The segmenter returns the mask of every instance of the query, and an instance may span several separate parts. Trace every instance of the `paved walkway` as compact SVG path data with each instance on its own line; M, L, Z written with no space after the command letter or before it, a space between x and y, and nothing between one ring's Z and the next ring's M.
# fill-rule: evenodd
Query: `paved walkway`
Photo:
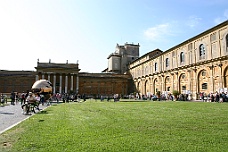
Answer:
M24 115L22 112L21 104L19 103L15 105L10 105L10 104L3 107L0 107L0 134L13 127L18 124L22 121L30 117L32 115ZM47 107L46 105L42 106L43 105L39 105L40 109L43 109Z

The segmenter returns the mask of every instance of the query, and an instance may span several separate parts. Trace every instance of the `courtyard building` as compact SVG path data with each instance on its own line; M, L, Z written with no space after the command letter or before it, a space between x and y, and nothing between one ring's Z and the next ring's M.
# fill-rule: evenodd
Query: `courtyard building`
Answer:
M158 90L164 94L171 93L174 89L184 94L189 94L194 99L199 99L199 93L204 93L208 94L213 92L227 92L228 84L228 20L218 25L175 46L163 52L157 52L158 50L152 51L144 55L132 62L129 66L129 72L132 76L135 85L137 89L136 91L144 95L155 94Z
M122 45L117 44L114 53L111 53L108 57L108 67L100 73L90 73L80 72L79 63L52 63L51 60L48 62L37 62L36 71L14 71L0 70L0 93L21 92L29 90L35 81L41 79L47 79L53 84L53 93L64 93L85 94L92 97L107 96L115 94L126 95L134 93L138 93L142 95L148 95L155 94L159 91L164 94L172 93L175 89L181 93L190 95L192 99L199 99L199 94L203 92L207 94L217 92L228 92L228 21L224 21L224 22L193 37L167 50L163 51L159 49L156 49L141 56L139 54L139 44L132 44L126 43Z

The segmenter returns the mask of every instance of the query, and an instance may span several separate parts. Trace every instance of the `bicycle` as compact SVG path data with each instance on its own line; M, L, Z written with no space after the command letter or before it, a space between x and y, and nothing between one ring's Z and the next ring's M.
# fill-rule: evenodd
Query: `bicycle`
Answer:
M36 113L35 111L36 107L38 110L38 106L36 102L27 102L21 106L23 110L23 114L31 114L33 113L31 112Z

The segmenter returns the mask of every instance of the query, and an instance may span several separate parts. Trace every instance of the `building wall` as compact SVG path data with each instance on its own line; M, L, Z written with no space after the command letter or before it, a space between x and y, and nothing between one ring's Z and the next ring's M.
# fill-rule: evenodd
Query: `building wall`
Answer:
M125 95L129 94L133 85L131 82L131 80L130 75L119 74L99 73L80 73L79 75L80 79L79 86L79 94L83 94L95 96L105 95L109 95L118 94Z
M120 66L121 60L119 56L112 56L109 58L108 67L109 71L115 72L116 71L120 71Z
M21 93L31 89L32 86L36 80L43 79L49 80L53 85L53 93L75 93L84 94L88 96L94 96L98 97L102 95L111 95L115 94L126 95L131 93L133 87L133 83L130 75L126 74L97 73L79 73L78 65L63 64L49 63L37 63L37 68L36 66L37 71L0 71L0 93L9 93L13 91Z
M31 89L32 86L35 81L35 72L31 71L5 71L1 70L0 73L0 93L9 93L13 91L16 92L26 92L26 91Z
M171 92L176 89L182 93L191 93L196 100L198 92L203 92L208 93L212 92L219 91L224 88L228 87L227 75L228 71L228 41L227 43L228 35L228 20L222 23L182 43L162 53L158 57L151 58L144 56L140 58L129 66L130 72L134 80L134 82L138 92L145 94L149 92L154 94L158 91L166 91Z
M109 72L122 73L122 74L126 72L127 72L129 63L135 60L139 57L139 44L136 45L132 44L124 43L126 44L122 45L117 44L115 52L109 55L108 60L108 67L107 71Z

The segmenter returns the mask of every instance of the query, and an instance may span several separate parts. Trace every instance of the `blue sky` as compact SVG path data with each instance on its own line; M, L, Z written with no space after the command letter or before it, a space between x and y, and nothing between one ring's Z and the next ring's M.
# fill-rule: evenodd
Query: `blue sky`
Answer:
M66 63L67 59L69 63L76 63L78 59L80 72L100 72L108 66L107 56L115 51L116 43L122 45L127 42L129 43L140 44L140 56L148 52L158 48L164 51L228 19L228 0L130 0L0 0L0 53L1 51L0 66L0 70L30 70L34 71L37 64L37 58L41 62L49 62L49 58L54 63Z

